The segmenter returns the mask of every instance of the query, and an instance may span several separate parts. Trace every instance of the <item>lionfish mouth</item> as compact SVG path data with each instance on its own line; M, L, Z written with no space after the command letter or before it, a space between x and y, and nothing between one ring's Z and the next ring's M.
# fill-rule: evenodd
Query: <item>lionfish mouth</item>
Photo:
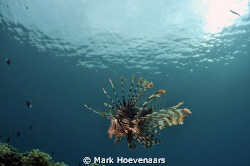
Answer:
M141 103L140 101L145 92L149 89L153 87L153 83L145 80L141 77L135 86L136 81L136 77L134 74L130 87L129 92L126 99L124 93L124 80L122 76L121 79L122 102L118 97L117 93L114 87L112 80L110 78L109 80L116 98L116 102L108 95L107 91L103 88L104 93L107 95L112 104L103 103L109 109L109 113L99 110L97 111L85 105L85 107L94 112L110 120L111 122L109 129L108 128L109 137L115 136L114 142L117 144L121 143L124 136L127 140L129 149L135 149L138 141L145 147L148 148L152 148L154 144L159 144L162 142L155 138L155 136L158 132L158 128L161 130L165 128L165 126L170 126L179 124L183 124L183 119L187 118L187 114L191 114L190 110L186 108L178 109L183 103L182 101L176 105L169 108L163 109L156 109L152 106L157 99L167 92L163 89L158 91L154 93L147 99Z

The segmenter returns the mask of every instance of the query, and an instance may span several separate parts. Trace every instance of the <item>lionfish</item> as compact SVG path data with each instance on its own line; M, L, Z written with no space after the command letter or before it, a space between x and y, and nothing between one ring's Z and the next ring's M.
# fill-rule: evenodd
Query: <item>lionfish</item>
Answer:
M153 105L157 98L161 97L166 91L164 89L158 91L153 94L147 99L142 102L140 101L147 90L153 88L153 83L143 79L142 76L138 81L136 86L136 77L134 74L130 87L129 92L126 99L124 93L124 81L123 77L120 78L121 82L122 100L121 102L118 96L111 79L109 79L111 86L116 97L117 103L112 99L104 88L102 89L111 102L112 104L103 103L105 106L109 108L109 113L106 112L99 109L98 111L95 110L86 105L84 106L88 109L110 120L111 122L108 132L110 139L115 136L114 142L117 144L121 143L124 137L126 137L129 149L135 149L138 141L146 148L152 148L154 144L159 144L162 142L160 140L156 139L155 134L159 133L157 129L163 130L165 126L170 126L179 124L183 124L183 119L187 118L187 114L191 114L190 110L186 108L178 109L184 102L179 103L175 106L165 109L156 110Z

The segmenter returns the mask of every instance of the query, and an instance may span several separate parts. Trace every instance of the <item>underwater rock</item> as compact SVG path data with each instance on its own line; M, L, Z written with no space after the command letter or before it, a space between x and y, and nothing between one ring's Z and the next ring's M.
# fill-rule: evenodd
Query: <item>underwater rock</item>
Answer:
M19 153L18 150L7 144L3 143L0 140L0 165L3 166L7 166L11 165L18 166L37 166L35 165L44 166L67 166L65 163L61 162L61 163L53 161L51 156L49 154L42 152L37 149L34 149L30 152L23 153Z

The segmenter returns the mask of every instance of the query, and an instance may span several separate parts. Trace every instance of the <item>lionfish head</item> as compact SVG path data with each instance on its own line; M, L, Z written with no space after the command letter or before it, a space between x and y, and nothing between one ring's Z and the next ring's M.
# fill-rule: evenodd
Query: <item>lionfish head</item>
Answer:
M111 140L112 136L118 137L121 137L125 135L126 134L121 124L122 123L118 121L120 120L116 118L112 118L114 119L111 119L111 123L109 128L108 131L109 137Z

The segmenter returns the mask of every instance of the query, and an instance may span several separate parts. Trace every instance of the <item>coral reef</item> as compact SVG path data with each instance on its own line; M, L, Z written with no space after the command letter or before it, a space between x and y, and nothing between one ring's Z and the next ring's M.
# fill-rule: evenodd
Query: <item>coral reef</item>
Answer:
M104 165L100 165L96 163L92 163L88 166L106 166Z
M22 153L18 153L18 150L7 144L3 143L0 140L0 166L38 166L36 165L43 166L67 166L65 163L61 163L53 161L51 156L49 154L42 152L37 149L34 149L30 152Z

